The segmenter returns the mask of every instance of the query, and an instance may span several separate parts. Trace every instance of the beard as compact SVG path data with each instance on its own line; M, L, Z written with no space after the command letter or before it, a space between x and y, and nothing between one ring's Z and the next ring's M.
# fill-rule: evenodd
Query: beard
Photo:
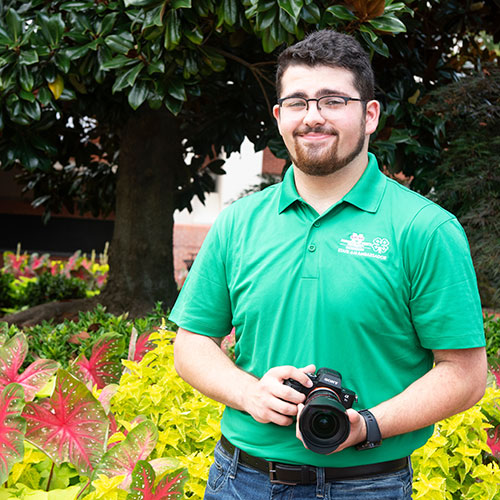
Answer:
M339 134L334 128L325 126L311 127L306 126L296 129L293 134L295 142L295 156L289 150L289 154L294 165L300 170L306 174L313 176L325 176L333 173L345 167L353 161L362 151L365 143L364 128L365 124L363 119L359 129L359 135L356 145L346 154L341 156L338 150L339 144L338 140ZM337 138L334 144L328 148L312 144L306 146L298 141L296 137L312 132L333 135Z

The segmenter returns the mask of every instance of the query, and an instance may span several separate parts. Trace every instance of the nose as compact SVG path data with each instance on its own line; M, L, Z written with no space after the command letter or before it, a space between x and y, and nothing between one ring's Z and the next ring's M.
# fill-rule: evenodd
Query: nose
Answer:
M325 120L318 108L318 101L308 101L308 108L305 115L303 119L303 123L311 127L317 124L321 124L325 123Z

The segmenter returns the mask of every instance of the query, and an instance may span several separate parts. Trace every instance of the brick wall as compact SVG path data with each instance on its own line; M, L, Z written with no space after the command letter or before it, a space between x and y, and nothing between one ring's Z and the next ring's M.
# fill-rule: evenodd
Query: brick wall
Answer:
M188 267L195 258L204 239L210 228L210 225L204 225L180 224L176 223L174 226L174 261L175 279L179 286L183 284L188 272Z

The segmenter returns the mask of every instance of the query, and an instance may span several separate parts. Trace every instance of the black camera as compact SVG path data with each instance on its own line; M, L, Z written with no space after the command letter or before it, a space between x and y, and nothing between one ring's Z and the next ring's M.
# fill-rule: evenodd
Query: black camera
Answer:
M322 454L329 454L338 448L347 438L350 432L350 423L345 410L352 407L353 403L357 401L357 395L352 391L342 387L342 378L339 372L326 368L320 368L313 374L306 374L314 384L311 388L307 388L295 380L291 379L284 380L284 384L307 396L300 417L299 428L305 443L310 450Z

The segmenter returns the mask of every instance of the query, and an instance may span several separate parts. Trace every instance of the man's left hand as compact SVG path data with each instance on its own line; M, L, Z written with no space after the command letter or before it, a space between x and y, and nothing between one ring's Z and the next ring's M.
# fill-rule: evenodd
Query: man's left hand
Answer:
M347 409L346 411L351 427L349 436L337 449L330 453L330 454L339 452L346 448L353 446L365 441L367 433L365 420L358 412L353 409ZM296 427L296 436L303 444L307 448L302 437L299 427L300 416L301 412L304 407L304 404L299 404L298 409Z

